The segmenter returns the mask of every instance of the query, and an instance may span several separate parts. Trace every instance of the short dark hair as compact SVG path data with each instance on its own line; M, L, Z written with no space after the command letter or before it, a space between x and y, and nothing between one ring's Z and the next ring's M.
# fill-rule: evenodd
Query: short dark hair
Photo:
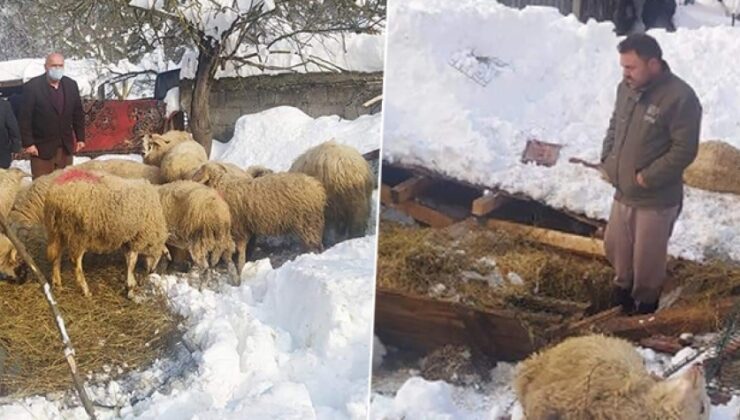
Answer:
M620 42L617 48L620 54L623 54L634 51L637 55L645 61L647 61L652 58L655 58L662 61L662 51L657 41L652 37L646 34L639 33L630 35Z

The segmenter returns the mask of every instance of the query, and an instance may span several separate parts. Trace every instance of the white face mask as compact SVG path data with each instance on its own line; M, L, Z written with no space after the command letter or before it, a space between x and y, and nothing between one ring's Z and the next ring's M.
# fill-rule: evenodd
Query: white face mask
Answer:
M50 68L47 73L50 79L57 81L61 80L64 74L64 68L54 67L55 68Z

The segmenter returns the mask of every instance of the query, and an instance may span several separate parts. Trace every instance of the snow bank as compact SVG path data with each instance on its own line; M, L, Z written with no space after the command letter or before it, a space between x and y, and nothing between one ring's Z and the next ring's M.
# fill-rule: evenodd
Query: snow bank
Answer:
M234 137L227 143L214 142L212 146L211 159L225 161L242 165L262 165L278 171L285 171L289 168L293 160L307 149L332 138L340 143L353 146L362 154L379 148L381 132L381 114L362 116L354 120L344 120L337 116L327 116L313 119L298 108L284 106L274 108L254 114L243 115L236 123Z
M208 290L198 291L176 276L151 277L166 292L175 311L186 318L185 340L196 350L193 356L198 364L197 372L185 378L183 384L166 395L158 393L137 405L124 407L121 411L122 418L156 418L160 419L203 418L238 419L249 413L249 418L277 418L364 419L366 415L374 283L375 235L341 243L321 254L303 255L277 269L272 269L267 260L250 263L245 272L244 284L238 288L228 287L220 293ZM63 411L55 404L38 397L0 408L0 418L85 418L83 410ZM112 413L101 413L105 417L112 417Z
M468 0L452 3L439 0L391 2L389 37L385 89L384 157L393 162L423 165L462 180L488 185L498 185L515 192L521 192L556 207L569 209L596 218L607 219L613 190L595 171L566 162L573 156L597 161L621 74L616 49L617 39L610 23L580 23L573 16L563 17L554 8L530 7L518 11L487 0ZM740 70L735 63L740 53L740 27L721 26L692 29L681 28L676 32L653 31L674 71L694 87L703 105L702 139L722 139L740 148ZM689 189L682 215L677 224L669 249L670 254L696 260L717 254L740 260L740 242L728 240L740 235L740 213L726 210L740 207L740 197ZM548 168L518 163L527 139L532 138L564 144L558 164ZM484 88L447 63L457 57L461 67L478 69L482 80L491 79ZM488 64L478 63L474 56L489 57Z

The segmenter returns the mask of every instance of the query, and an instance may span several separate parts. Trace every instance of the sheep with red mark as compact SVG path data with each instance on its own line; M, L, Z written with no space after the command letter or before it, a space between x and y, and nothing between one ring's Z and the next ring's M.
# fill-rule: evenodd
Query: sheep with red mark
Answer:
M702 366L696 365L677 377L661 381L646 370L642 357L627 340L599 335L590 335L567 339L551 348L532 356L518 365L514 381L514 389L527 419L565 418L591 419L708 420L710 405L705 386L705 380Z
M323 249L321 239L324 226L324 209L326 205L326 192L320 182L313 178L304 174L292 173L283 173L267 175L254 179L230 176L222 163L210 162L201 167L193 176L194 181L210 186L219 192L228 204L232 217L232 234L236 243L238 268L240 273L246 261L246 246L253 235L278 235L295 233L309 249L320 251Z
M126 281L129 297L132 297L136 284L134 269L139 254L145 256L147 271L152 272L163 253L166 253L167 225L156 188L147 181L121 178L107 173L71 168L64 171L53 180L47 193L44 208L44 224L48 236L47 257L52 265L52 282L55 287L61 287L61 253L66 249L75 266L75 279L86 297L91 296L84 274L82 264L83 256L87 251L102 254L124 250L127 268Z

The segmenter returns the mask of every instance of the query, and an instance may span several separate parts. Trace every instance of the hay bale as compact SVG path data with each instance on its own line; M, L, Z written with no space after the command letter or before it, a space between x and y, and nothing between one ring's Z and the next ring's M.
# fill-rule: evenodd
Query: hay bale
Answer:
M693 187L716 192L740 194L740 150L722 141L713 140L700 143L696 160L685 170L683 178L686 184Z

